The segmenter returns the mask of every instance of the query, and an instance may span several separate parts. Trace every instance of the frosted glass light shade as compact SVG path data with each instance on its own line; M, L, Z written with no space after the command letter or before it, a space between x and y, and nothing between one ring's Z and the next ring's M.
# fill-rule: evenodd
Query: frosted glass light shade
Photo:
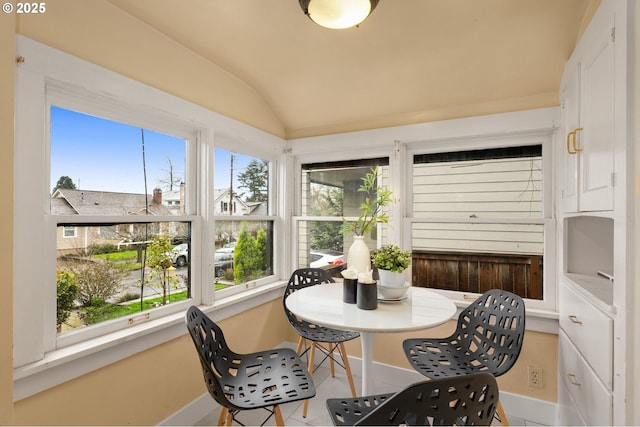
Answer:
M340 29L349 28L357 25L366 19L377 4L379 0L300 0L300 4L304 12L317 24L330 29Z

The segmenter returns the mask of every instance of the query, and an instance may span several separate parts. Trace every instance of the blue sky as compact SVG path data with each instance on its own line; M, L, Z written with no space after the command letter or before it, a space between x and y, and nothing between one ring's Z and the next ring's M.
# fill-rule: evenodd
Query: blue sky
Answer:
M142 133L140 128L52 106L51 111L51 166L50 187L53 188L61 176L70 176L77 188L87 190L139 193L144 193L145 185L142 149ZM185 165L185 141L179 138L145 129L144 134L144 148L146 168L147 192L151 195L155 187L167 187L160 182L169 178L169 158L173 166L174 175L184 179ZM217 188L228 188L230 179L230 151L215 149L214 179ZM252 158L248 156L236 154L234 165L234 187L238 188L237 175L243 171Z

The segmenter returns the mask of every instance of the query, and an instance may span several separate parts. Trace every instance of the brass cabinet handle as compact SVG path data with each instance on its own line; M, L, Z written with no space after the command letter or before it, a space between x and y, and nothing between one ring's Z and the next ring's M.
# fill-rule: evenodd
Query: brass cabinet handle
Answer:
M580 383L576 381L576 375L574 374L567 374L567 376L571 384L578 386L582 386L581 385Z
M582 148L578 148L576 141L577 141L577 134L578 132L583 130L583 128L577 128L570 132L568 133L566 139L567 150L568 154L576 154L581 151L582 151Z
M582 324L582 321L578 320L577 316L573 315L569 315L568 317L571 321L572 323L577 324Z
M568 154L576 154L577 152L572 150L571 147L571 139L572 135L575 135L575 131L574 131L567 133L566 142L567 150Z
M575 152L579 152L584 150L583 149L578 147L576 142L577 140L577 133L583 130L583 128L579 127L580 128L576 128L573 132L573 148Z

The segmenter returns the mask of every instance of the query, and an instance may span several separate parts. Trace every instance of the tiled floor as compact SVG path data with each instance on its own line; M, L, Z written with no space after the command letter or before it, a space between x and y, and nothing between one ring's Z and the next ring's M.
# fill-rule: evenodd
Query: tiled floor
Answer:
M329 368L322 367L317 369L313 376L316 389L316 395L310 402L307 418L302 418L302 402L298 402L282 405L281 409L286 425L295 426L332 426L331 419L327 411L325 401L330 398L349 396L349 387L343 370L336 370L336 377L331 378ZM237 417L244 425L260 425L268 413L262 410L254 410L241 413ZM400 387L374 380L374 393L386 393L398 391ZM219 410L216 410L201 420L197 425L217 425ZM507 414L511 426L532 426L537 424L528 422L513 415ZM275 421L272 416L265 425L274 426ZM361 380L359 376L354 376L357 390ZM493 424L500 425L498 422Z

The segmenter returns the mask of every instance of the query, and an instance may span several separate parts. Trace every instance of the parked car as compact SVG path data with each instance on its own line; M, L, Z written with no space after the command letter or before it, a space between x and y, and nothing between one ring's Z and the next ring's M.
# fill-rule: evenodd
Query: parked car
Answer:
M222 276L225 270L233 267L233 259L234 255L233 251L224 250L226 251L218 250L215 254L214 268L216 277ZM180 244L173 248L169 253L169 254L174 265L178 267L183 267L187 265L188 261L188 244Z
M237 242L235 241L225 244L221 249L216 250L216 253L221 252L228 252L233 253L234 251L235 246Z
M174 265L178 267L183 267L187 265L188 261L188 244L184 243L174 247L169 253L169 255Z
M310 268L321 268L327 266L336 266L344 264L344 257L342 253L337 251L323 250L310 250Z
M225 251L219 250L215 252L214 269L215 277L219 277L223 276L225 271L230 268L233 268L233 263L234 253Z

